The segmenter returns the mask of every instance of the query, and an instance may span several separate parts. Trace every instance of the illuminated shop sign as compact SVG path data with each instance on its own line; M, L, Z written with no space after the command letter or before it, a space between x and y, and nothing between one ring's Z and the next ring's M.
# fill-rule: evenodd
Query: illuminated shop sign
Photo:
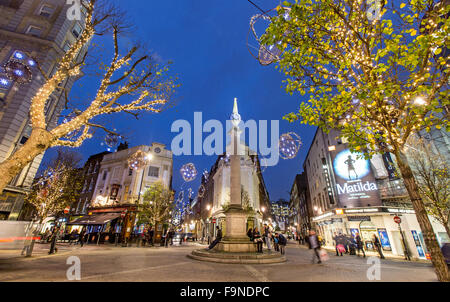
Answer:
M345 212L346 214L357 213L368 213L379 212L379 209L377 208L366 208L364 209L346 209Z
M349 216L347 217L348 221L371 221L371 217L369 216Z
M406 209L400 209L388 208L387 211L393 213L401 213L410 214L414 214L415 212L414 210Z
M350 208L351 207L378 206L382 206L377 185L370 166L370 161L363 158L361 153L353 153L343 145L337 147L336 151L332 153L333 166L335 174L336 184L336 190L341 206Z
M315 221L320 220L327 217L334 215L333 212L327 212L329 213L325 213L325 214L314 217L313 218L312 220Z

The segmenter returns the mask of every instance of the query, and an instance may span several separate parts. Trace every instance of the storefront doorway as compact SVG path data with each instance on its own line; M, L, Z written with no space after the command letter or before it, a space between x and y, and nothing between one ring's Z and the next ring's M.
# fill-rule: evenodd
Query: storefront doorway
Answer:
M362 221L360 224L359 228L361 233L360 235L363 242L364 242L364 246L366 250L373 251L375 250L375 248L373 240L373 235L377 235L377 229L375 225L370 221Z

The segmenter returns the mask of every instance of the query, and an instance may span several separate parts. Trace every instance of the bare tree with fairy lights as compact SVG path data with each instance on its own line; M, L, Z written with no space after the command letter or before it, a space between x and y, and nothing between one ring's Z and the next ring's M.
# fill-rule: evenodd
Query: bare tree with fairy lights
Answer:
M122 49L119 38L125 29L123 14L106 2L98 0L81 1L86 13L84 30L78 39L63 56L58 63L57 71L48 78L36 63L46 81L31 100L30 117L32 130L29 138L26 143L0 164L0 193L5 187L20 171L36 157L49 148L59 146L79 147L85 140L92 137L94 129L101 129L109 133L115 133L106 126L93 120L99 116L122 112L132 114L137 119L139 112L146 111L159 113L167 103L177 85L167 74L167 66L161 67L156 64L150 55L138 55L142 49L136 44L129 46L124 55L121 55ZM83 56L79 55L83 49L89 45L92 38L97 35L107 36L109 33L112 37L114 51L112 59L107 63L100 63L100 72L104 73L101 77L99 87L91 100L83 101L85 105L82 109L72 107L66 91L66 109L72 108L68 118L64 119L56 128L50 130L45 114L45 106L53 92L63 90L60 84L70 79L78 79L83 75L82 69L87 66L86 61L87 54Z

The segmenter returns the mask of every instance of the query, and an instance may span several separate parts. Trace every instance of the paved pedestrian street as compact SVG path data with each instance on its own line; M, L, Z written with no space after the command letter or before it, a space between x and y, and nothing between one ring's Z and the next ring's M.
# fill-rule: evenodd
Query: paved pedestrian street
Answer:
M195 261L186 256L194 249L204 248L204 245L196 244L168 247L125 247L103 246L68 246L62 247L56 255L40 255L30 258L4 258L0 252L0 281L68 281L66 272L70 266L66 260L71 256L79 257L81 264L81 281L113 281L117 282L136 281L165 282L174 281L182 282L191 281L244 282L315 281L370 281L367 276L369 270L373 267L373 263L367 264L367 259L346 255L342 257L337 257L329 251L330 259L322 264L311 264L312 252L304 247L292 242L288 244L286 254L288 259L286 263L265 265L224 264ZM405 282L428 281L437 281L436 276L430 263L408 262L401 260L382 259L380 267L380 281L390 282L401 281Z

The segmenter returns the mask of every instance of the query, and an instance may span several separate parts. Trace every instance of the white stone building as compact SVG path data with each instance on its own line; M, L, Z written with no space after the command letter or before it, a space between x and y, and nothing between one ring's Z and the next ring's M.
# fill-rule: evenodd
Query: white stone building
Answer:
M154 143L150 146L139 146L105 155L101 163L98 177L95 189L91 203L91 207L107 207L128 204L136 204L138 199L142 202L142 195L152 184L158 181L162 182L167 187L171 189L173 164L172 152L166 149L164 144ZM140 169L136 170L130 169L128 165L128 159L139 150L147 154L151 154L151 159L147 165Z

